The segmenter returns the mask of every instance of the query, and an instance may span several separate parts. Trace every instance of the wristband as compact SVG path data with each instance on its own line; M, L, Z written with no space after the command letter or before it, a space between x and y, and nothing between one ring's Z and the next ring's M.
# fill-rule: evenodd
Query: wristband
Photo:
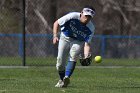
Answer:
M58 37L58 35L57 34L53 34L53 38Z

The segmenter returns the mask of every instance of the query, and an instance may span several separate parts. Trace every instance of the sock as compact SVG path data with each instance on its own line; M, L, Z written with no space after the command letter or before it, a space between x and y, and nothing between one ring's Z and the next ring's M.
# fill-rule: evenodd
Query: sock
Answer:
M59 76L62 81L65 76L65 71L59 71L58 74L59 72Z
M72 61L68 61L68 63L66 67L65 76L66 76L70 77L72 74L75 68L76 64L76 62Z

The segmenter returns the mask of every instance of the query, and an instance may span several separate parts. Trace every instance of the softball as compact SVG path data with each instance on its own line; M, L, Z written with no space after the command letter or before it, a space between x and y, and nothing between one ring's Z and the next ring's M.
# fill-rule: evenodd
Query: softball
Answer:
M100 63L102 61L102 57L100 56L96 56L94 59L94 60L96 63Z

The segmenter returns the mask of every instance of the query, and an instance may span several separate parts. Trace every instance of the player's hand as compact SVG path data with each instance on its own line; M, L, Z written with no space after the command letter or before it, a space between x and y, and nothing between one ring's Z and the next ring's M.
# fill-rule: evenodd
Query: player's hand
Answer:
M86 57L82 57L82 55L80 55L80 59L79 60L82 66L89 66L92 62L92 55L90 53L90 55Z
M59 38L58 37L54 37L53 40L53 44L56 44L59 40Z

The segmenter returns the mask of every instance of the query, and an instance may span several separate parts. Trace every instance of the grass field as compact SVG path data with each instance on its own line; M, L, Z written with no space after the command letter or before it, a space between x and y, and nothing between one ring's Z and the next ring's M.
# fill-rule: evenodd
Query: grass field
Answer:
M94 67L82 68L77 68L76 67L75 72L71 78L71 84L66 88L55 88L54 86L56 83L58 79L58 76L56 72L55 67L31 67L27 68L1 68L0 71L0 93L140 93L140 76L139 72L140 68L98 68Z
M121 59L117 58L119 59L103 59L102 63L98 64L97 64L93 61L94 62L90 65L93 66L140 66L140 59ZM53 57L27 57L26 60L26 65L29 66L55 66L56 62L56 56L55 58ZM22 58L20 57L0 57L0 66L21 66L22 64ZM76 65L81 65L79 64L81 63L77 62L78 64Z
M58 77L57 72L55 68L55 60L57 59L48 59L50 60L41 58L37 58L33 60L33 58L28 58L27 61L29 66L30 65L36 65L35 66L17 67L1 67L0 70L0 93L140 93L140 73L139 75L140 67L140 60L136 59L135 60L125 59L104 59L103 63L98 64L92 63L91 66L87 67L77 66L73 75L71 78L71 84L66 88L56 88L54 87L58 80ZM19 65L22 63L18 64L17 63L21 62L21 59L15 61L15 57L13 60L9 58L10 59L1 58L0 61L0 65L4 64L4 62L8 64L13 61L13 65ZM49 65L47 66L36 66L38 64L38 63L42 65ZM120 67L111 67L113 66L122 66ZM107 66L112 66L110 67L105 67ZM78 65L80 65L79 62Z

